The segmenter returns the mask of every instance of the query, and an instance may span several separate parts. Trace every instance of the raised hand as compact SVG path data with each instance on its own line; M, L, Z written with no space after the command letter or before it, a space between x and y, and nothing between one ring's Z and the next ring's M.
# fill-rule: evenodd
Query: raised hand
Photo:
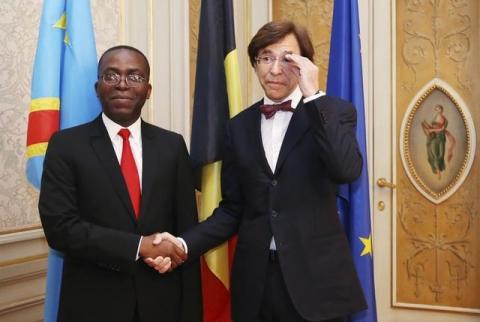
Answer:
M285 55L285 59L289 61L288 62L287 71L296 76L298 80L299 87L304 97L308 97L313 95L317 93L319 89L319 83L318 79L319 71L317 66L311 61L307 58L297 54L289 53Z

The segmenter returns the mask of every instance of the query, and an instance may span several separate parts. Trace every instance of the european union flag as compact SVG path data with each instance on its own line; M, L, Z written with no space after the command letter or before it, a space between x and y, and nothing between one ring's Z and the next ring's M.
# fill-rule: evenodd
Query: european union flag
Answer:
M32 99L29 116L27 136L27 178L35 187L39 189L42 173L44 156L51 135L59 129L66 128L88 122L100 113L101 109L94 88L94 84L97 78L97 61L93 28L89 0L45 0L43 6L32 83ZM48 257L48 266L44 322L57 322L58 305L63 263L63 258L61 253L51 250Z
M356 131L357 137L364 162L361 175L353 184L339 186L337 204L352 250L354 261L368 305L368 309L352 316L349 321L362 322L376 322L376 314L372 249L372 243L370 213L365 124L360 38L358 7L357 0L335 0L332 25L330 55L327 84L327 91L329 95L340 97L353 103L357 110L357 127Z

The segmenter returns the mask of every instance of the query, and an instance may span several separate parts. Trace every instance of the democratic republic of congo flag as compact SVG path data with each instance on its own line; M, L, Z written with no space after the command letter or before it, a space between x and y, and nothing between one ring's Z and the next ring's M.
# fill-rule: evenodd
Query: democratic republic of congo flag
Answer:
M40 188L44 157L51 135L60 129L66 128L90 121L99 113L101 109L95 93L94 86L97 76L97 62L94 35L89 0L44 0L32 80L31 102L29 111L27 137L27 161L26 170L27 178L36 188ZM55 322L57 318L59 295L63 263L62 253L50 250L48 258L48 266L44 322Z

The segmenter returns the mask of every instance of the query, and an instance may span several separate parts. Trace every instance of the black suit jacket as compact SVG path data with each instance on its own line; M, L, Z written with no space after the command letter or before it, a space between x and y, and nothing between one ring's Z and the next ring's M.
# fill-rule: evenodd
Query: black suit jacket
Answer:
M336 207L336 194L337 184L351 182L359 176L362 166L362 160L355 137L356 113L354 107L349 103L332 97L324 96L307 103L300 102L291 119L280 151L275 171L271 171L266 159L261 138L261 116L258 102L235 117L228 123L224 158L222 168L222 201L211 217L195 228L182 236L188 245L190 257L199 255L238 232L238 241L231 274L232 314L234 320L238 322L254 320L259 311L264 289L270 240L274 235L279 256L280 265L289 294L297 311L307 320L317 321L342 316L364 309L366 305L354 268L347 240L339 220Z
M185 265L171 273L161 274L145 265L142 260L135 261L141 235L165 231L179 234L196 224L197 220L191 169L185 144L181 136L146 123L141 123L143 164L141 212L137 222L134 212L115 152L100 115L94 122L58 132L51 138L45 158L39 205L40 216L48 243L51 247L65 254L58 321L131 322L136 308L141 322L156 321L184 322L201 321L201 292L198 260Z

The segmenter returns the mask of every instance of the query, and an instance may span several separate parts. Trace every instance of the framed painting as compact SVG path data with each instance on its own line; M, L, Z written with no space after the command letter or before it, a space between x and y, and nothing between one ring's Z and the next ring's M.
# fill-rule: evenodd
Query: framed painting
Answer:
M402 123L400 134L400 150L403 166L410 180L417 190L426 198L435 204L439 204L450 197L461 186L468 174L472 165L475 153L475 131L471 113L459 94L450 86L440 79L435 78L423 87L410 103Z

